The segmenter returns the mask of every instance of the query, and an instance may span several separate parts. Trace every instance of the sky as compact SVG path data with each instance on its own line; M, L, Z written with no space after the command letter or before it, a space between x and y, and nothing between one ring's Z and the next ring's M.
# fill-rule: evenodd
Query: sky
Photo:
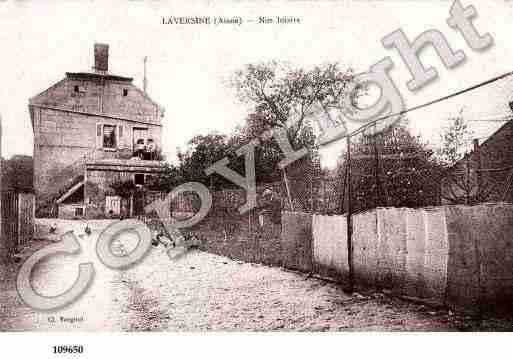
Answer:
M163 149L169 160L174 161L177 147L183 148L194 135L212 132L230 133L248 114L249 108L238 101L233 90L227 83L232 74L246 64L271 60L286 61L292 65L306 68L325 63L336 62L362 73L388 55L395 64L390 74L401 93L407 107L412 107L473 85L506 72L513 70L513 1L503 0L489 1L461 0L463 6L474 5L478 13L474 23L480 34L489 33L494 40L494 46L483 52L475 52L469 48L461 35L446 24L452 1L437 0L367 1L180 1L135 0L113 1L53 1L7 0L0 3L0 42L2 46L0 109L3 130L2 155L8 157L17 154L32 154L33 138L27 104L29 99L62 79L66 72L90 71L93 61L93 46L95 42L109 43L110 49L109 72L134 78L135 84L142 87L143 57L148 56L148 88L150 96L165 108ZM470 93L412 113L408 116L411 130L433 146L437 146L440 133L447 124L447 119L462 109L477 137L484 139L501 125L496 119L509 114L508 102L513 100L513 79L509 78ZM436 29L444 34L453 50L464 50L467 61L453 69L445 68L433 49L427 48L421 52L420 58L426 66L435 66L439 75L438 79L414 93L408 90L406 83L412 76L396 51L382 47L381 38L400 28L412 40L426 30ZM242 25L162 25L162 18L172 16L205 16L242 17ZM333 167L344 146L341 141L321 150L323 165ZM299 24L258 24L258 16L292 16L301 19Z

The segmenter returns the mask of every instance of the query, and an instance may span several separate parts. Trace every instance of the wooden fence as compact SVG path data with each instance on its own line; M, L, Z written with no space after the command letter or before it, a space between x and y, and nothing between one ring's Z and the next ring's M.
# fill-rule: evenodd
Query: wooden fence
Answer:
M11 255L15 253L19 247L26 244L32 237L34 232L35 202L35 198L34 194L24 193L3 193L1 198L2 214L2 239L4 242L4 246Z

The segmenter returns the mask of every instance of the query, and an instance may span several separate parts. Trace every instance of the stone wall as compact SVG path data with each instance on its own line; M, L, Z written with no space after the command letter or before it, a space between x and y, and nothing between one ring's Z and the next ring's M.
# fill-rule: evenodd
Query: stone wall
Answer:
M493 203L473 206L450 206L418 209L392 208L382 208L354 216L353 253L354 277L357 285L390 290L398 294L423 298L458 309L489 311L513 310L513 204ZM328 274L336 279L347 278L348 267L344 262L347 258L346 233L346 221L344 216L314 216L313 225L314 270L322 275ZM304 214L288 214L282 232L288 233L285 242L290 243L304 240L308 235L297 229L298 221ZM304 224L298 227L304 229Z
M446 211L448 238L450 247L447 274L447 301L457 307L472 307L487 311L494 311L498 309L510 311L513 309L513 204L486 204L472 207L448 207Z
M312 222L313 250L313 260L314 270L321 275L336 278L340 277L341 280L347 279L344 275L348 273L347 246L347 221L345 216L331 216L313 215Z
M407 295L433 298L443 301L446 281L448 244L446 237L444 208L433 208L415 210L409 209L381 208L376 211L365 212L353 216L353 264L355 280L360 285L383 288ZM312 223L314 272L340 280L348 280L347 239L347 222L345 216L332 216L314 215ZM291 228L284 228L283 232L295 233ZM308 238L304 234L301 238Z
M383 208L358 214L353 216L353 258L354 278L357 285L386 289L401 295L429 298L444 303L447 278L448 244L445 223L445 211L443 207L420 209L394 208ZM320 264L325 267L325 258L316 253L329 253L332 262L343 261L336 267L336 273L331 273L331 277L348 279L347 250L347 226L345 216L316 216L313 223L314 243L314 265L316 269Z
M307 272L312 271L313 267L312 215L308 213L294 212L287 211L282 213L282 230L281 234L282 258L282 263L284 267Z
M380 261L380 253L378 249L378 236L377 217L375 212L365 212L352 217L353 225L353 238L358 238L358 240L353 242L353 265L355 281L364 285L375 285L378 279L376 270ZM340 239L347 242L346 234ZM344 255L346 259L348 255ZM347 276L347 272L344 274Z

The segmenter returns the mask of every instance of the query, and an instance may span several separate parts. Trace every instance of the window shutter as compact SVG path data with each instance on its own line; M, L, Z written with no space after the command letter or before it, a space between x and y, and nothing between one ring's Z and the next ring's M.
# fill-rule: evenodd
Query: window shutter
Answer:
M97 123L96 126L96 148L100 149L101 148L103 147L103 128L101 123Z
M118 132L118 138L117 145L118 148L122 148L123 146L124 141L123 140L123 126L122 124L117 126Z

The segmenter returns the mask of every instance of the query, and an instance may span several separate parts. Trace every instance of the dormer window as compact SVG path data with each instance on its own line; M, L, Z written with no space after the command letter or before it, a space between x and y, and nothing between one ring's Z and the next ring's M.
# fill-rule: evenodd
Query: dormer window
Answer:
M125 98L128 94L128 89L123 89L123 95Z

